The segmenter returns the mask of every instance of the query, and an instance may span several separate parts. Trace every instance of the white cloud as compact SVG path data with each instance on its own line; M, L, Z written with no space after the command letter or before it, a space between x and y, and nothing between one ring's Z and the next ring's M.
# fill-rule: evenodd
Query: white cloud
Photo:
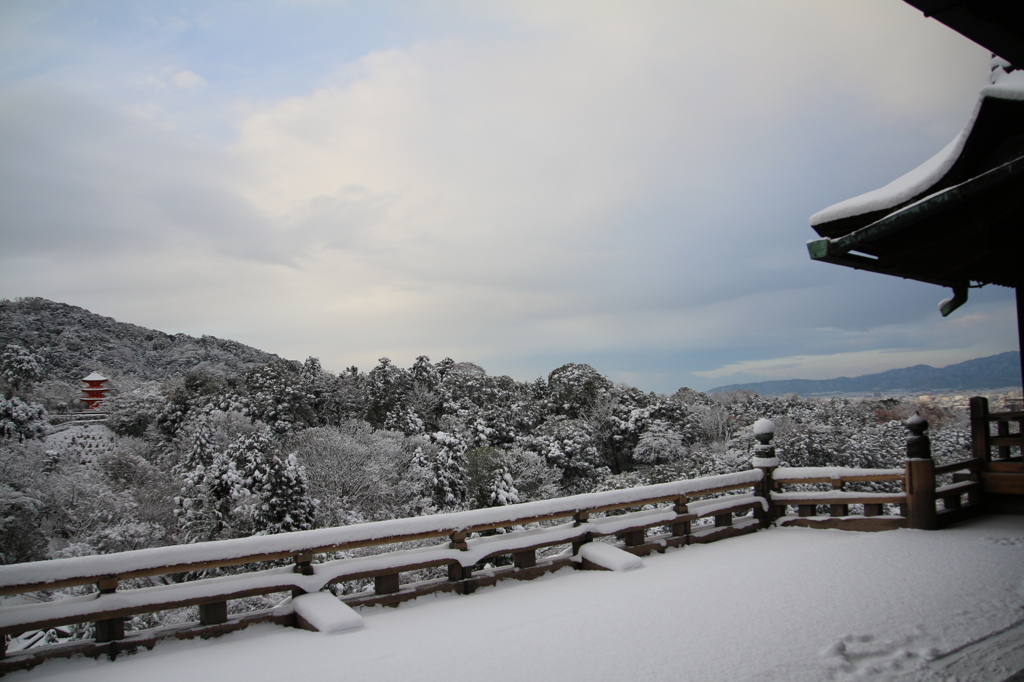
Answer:
M327 367L364 366L385 354L406 363L420 353L499 362L617 352L619 376L653 376L632 368L650 353L727 351L746 358L768 353L859 362L852 330L878 329L884 316L914 317L919 294L901 310L873 284L858 292L833 269L810 263L803 252L806 216L839 198L860 192L864 163L849 171L837 150L875 138L901 163L912 165L940 148L960 126L984 77L984 54L899 2L721 2L712 3L512 2L445 6L467 28L423 36L407 48L374 50L325 79L311 92L281 100L236 102L216 125L232 124L237 135L227 148L196 140L174 124L226 111L191 107L196 95L167 88L151 101L105 102L64 93L14 111L22 100L8 97L6 125L14 148L0 166L7 173L2 295L44 295L156 328L229 336L292 357L319 354ZM154 69L161 83L211 96L230 70L168 54L162 64L189 64L218 83L213 89L194 70ZM69 273L73 248L105 253L106 279L83 286ZM736 371L769 371L768 365L721 362ZM876 178L880 186L909 168ZM905 130L928 130L908 141ZM533 365L532 377L553 368Z
M208 84L201 76L190 70L181 70L170 76L170 82L175 86L182 89L194 89Z

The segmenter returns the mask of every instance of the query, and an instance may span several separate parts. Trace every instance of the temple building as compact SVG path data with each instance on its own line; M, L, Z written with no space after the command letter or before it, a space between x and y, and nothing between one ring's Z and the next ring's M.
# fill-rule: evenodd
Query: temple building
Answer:
M108 390L106 384L110 379L94 371L81 380L86 384L82 389L84 395L81 399L85 406L85 410L95 410L99 409L103 401L106 399Z

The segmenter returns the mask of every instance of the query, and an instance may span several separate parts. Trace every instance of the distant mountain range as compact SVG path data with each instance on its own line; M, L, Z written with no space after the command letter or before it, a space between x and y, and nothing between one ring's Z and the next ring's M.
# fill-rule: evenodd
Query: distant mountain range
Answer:
M211 373L242 373L253 367L263 365L280 357L238 342L209 336L198 338L183 334L172 335L96 314L79 307L34 297L15 300L0 300L0 351L8 343L18 344L30 350L40 358L45 379L77 383L80 378L96 370L109 375L126 375L148 380L161 380L181 375L198 366Z
M804 396L829 395L845 393L870 393L874 391L901 391L911 392L945 390L973 390L1012 387L1021 385L1020 353L1016 350L991 356L975 359L939 368L921 365L854 377L844 377L822 380L786 380L727 385L711 389L709 393L743 390L748 390L767 396L795 393Z

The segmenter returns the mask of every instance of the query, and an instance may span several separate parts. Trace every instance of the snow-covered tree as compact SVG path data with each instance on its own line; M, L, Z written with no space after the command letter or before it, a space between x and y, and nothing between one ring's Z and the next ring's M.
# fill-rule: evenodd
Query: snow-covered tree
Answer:
M306 497L305 473L294 457L287 458L287 463L278 457L278 448L269 429L264 426L251 435L240 438L229 446L227 453L235 470L225 472L232 486L231 495L235 503L231 513L231 523L240 535L267 534L311 528L315 504Z
M0 439L12 439L20 442L25 440L44 437L48 429L47 414L45 409L40 405L26 402L16 396L9 399L0 398Z
M556 414L572 418L579 418L589 415L599 402L606 399L612 383L589 365L585 364L568 363L550 372L548 379L548 391L552 407Z
M388 415L405 408L411 385L411 378L407 371L393 364L389 358L385 357L379 360L379 364L367 374L367 395L368 403L366 413L366 420L375 427L379 428L383 427Z
M488 500L491 506L503 506L520 503L519 491L515 488L513 476L503 467L495 471L488 492Z
M41 379L43 375L39 358L29 350L17 344L8 343L0 355L0 377L7 386L6 397L11 398L14 393L19 393Z
M102 406L107 415L107 425L118 435L139 437L145 434L150 425L154 424L168 402L156 382L147 382L129 391L123 392L106 399Z
M646 464L667 463L677 461L687 454L687 449L683 436L672 427L668 422L660 420L653 420L647 427L640 436L633 455L635 461Z
M275 361L251 371L246 377L246 403L248 414L255 420L261 421L271 426L277 434L282 434L316 424L316 413L314 402L316 397L304 375L303 369L295 363L284 361ZM307 371L312 372L314 367L310 366Z
M433 477L432 497L437 508L446 511L455 511L463 508L467 500L466 443L457 435L444 432L437 432L430 435L430 439L438 447L430 463L430 470Z

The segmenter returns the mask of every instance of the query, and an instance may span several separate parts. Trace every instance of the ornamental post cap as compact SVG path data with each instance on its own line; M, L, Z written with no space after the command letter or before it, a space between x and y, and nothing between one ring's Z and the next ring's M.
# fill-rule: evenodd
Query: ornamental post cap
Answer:
M904 426L911 431L913 435L918 436L922 435L929 427L927 420L916 413L904 421Z
M775 425L772 421L765 418L760 418L753 425L753 434L760 444L766 445L771 441L774 436L775 429Z

